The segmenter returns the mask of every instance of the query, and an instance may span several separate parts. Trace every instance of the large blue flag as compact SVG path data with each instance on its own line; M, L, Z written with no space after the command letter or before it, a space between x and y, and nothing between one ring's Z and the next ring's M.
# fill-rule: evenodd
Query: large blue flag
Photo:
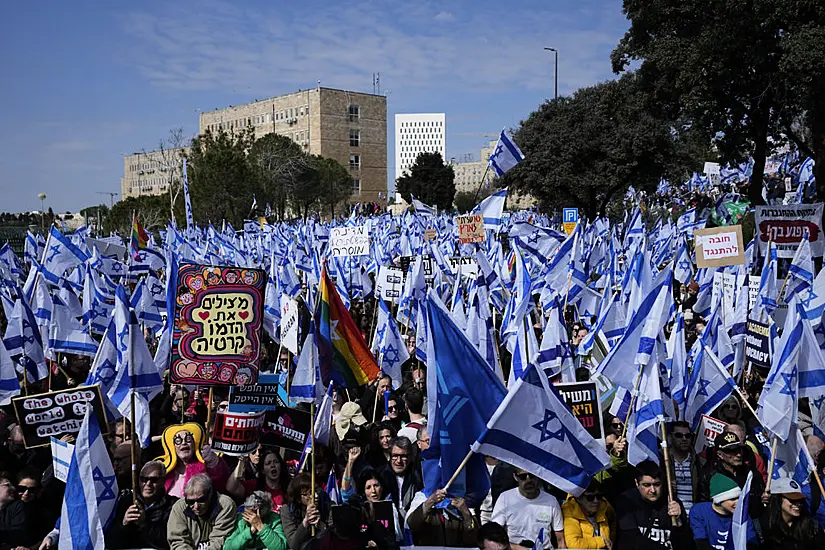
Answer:
M610 459L601 443L595 440L573 415L555 388L551 385L542 371L531 365L523 377L516 381L472 447L475 453L495 457L531 473L566 492L578 496L587 488L593 476L610 465Z
M432 289L428 294L426 302L428 333L427 366L428 416L428 430L431 436L431 447L424 456L430 460L440 460L440 473L436 487L425 487L428 492L443 487L462 463L477 435L481 433L506 394L504 386L475 347L452 319L448 310ZM480 495L482 500L489 489L489 477L483 456L473 455L450 488L450 493L459 496L466 494Z

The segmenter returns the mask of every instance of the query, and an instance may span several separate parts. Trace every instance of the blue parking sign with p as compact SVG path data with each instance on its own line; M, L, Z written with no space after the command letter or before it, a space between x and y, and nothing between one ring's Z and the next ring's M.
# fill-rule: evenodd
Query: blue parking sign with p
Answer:
M578 209L576 208L563 208L563 222L568 223L573 223L577 222L579 218Z

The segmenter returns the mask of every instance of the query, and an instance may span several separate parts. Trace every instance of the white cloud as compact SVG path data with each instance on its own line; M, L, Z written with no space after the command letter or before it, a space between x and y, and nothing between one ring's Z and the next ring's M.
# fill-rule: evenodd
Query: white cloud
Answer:
M433 18L437 21L442 22L450 21L454 20L455 17L454 17L453 13L446 11L441 11Z
M265 97L291 88L310 87L320 78L323 85L361 90L370 90L372 72L380 72L383 85L395 91L501 91L517 89L545 90L552 61L541 48L550 44L560 49L560 87L572 89L610 76L608 55L625 28L618 9L583 19L567 6L550 11L513 7L504 20L496 15L495 6L470 10L465 18L453 21L447 34L432 26L433 15L443 21L453 17L451 12L439 11L437 5L417 4L374 4L368 1L343 5L325 5L321 10L305 4L295 12L280 6L275 10L243 10L217 0L191 5L172 4L164 14L136 12L123 17L124 29L135 37L130 63L156 86L180 90L218 90L249 89L252 96Z

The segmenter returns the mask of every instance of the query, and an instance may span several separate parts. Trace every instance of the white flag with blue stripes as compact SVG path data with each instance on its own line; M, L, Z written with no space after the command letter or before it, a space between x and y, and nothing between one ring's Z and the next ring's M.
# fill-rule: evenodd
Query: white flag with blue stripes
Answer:
M518 147L506 134L504 130L502 130L495 148L488 160L488 166L500 177L509 170L515 166L525 158L523 154Z
M0 406L9 405L13 397L19 395L20 391L20 386L15 367L15 365L2 340L0 338Z
M595 440L573 415L556 389L552 387L543 372L531 365L525 374L511 386L507 395L487 424L486 428L471 447L474 452L499 459L531 473L566 492L578 497L588 486L593 476L610 465L610 459L601 443Z
M507 194L507 187L494 193L482 201L475 207L474 211L482 214L484 218L484 222L485 230L489 230L498 231L502 223L502 217Z
M84 419L78 433L74 451L68 471L60 521L59 550L105 550L104 533L114 515L118 492L118 486L105 441L92 408L87 407Z

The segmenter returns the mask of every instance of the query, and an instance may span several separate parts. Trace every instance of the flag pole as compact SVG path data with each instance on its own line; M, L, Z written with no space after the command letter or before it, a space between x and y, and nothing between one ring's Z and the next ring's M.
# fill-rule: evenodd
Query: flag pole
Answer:
M130 393L130 439L131 461L131 476L133 499L133 505L137 505L137 488L138 488L136 451L135 446L136 439L135 430L135 398L134 387Z
M777 449L778 441L778 437L774 435L772 440L770 461L768 469L767 476L765 491L766 493L770 494L770 489L772 478L773 473L775 465L775 457Z
M629 405L628 412L624 421L622 433L621 437L626 439L627 428L628 422L632 414L633 409L635 404L636 398L638 394L641 381L644 365L639 365L638 375L633 392L631 395L631 401Z
M376 386L375 393L375 397L372 418L372 424L376 423L375 422L378 402L379 391L377 385ZM383 357L383 352L378 356L380 357L379 361L379 365L381 364ZM380 381L381 376L383 376L382 371L377 379Z
M661 432L663 456L665 464L665 470L668 487L668 503L673 502L674 485L670 468L670 459L669 446L667 440L666 430L664 421L659 422ZM677 527L677 518L672 516L671 517L672 525Z
M310 434L311 454L310 458L311 466L311 485L312 503L314 507L316 503L316 490L315 457L315 437L314 433L315 415L315 403L313 400L310 404L311 424ZM311 532L311 536L315 537L315 526L314 524L310 526Z
M488 162L480 182L479 187L478 187L473 200L473 206L476 206L476 202L480 193L481 189L483 186L490 167L489 162Z
M454 473L443 488L446 492L452 484L457 478L460 473L464 468L473 454L472 448L459 465Z

